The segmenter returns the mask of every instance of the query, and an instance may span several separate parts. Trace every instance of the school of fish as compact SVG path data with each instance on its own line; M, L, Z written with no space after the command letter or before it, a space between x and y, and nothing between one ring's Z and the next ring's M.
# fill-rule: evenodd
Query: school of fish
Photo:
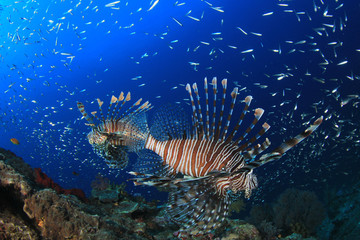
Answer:
M285 1L230 1L226 2L204 1L161 1L157 0L137 1L59 0L0 1L0 67L0 127L5 140L3 144L32 163L45 169L58 169L51 177L60 183L86 188L90 179L79 179L94 169L122 181L132 177L118 169L124 169L137 176L133 181L139 185L150 185L171 189L167 210L173 221L185 226L194 226L191 233L211 231L228 213L228 205L240 195L251 196L250 201L262 202L266 194L290 184L304 188L313 187L324 188L328 180L346 177L356 173L357 164L345 160L359 155L360 138L359 109L359 67L360 45L355 40L358 32L356 25L360 11L356 2L339 0ZM206 76L216 76L229 79L219 84L217 80L191 85L185 83ZM257 124L263 114L263 109L248 110L250 102L266 109L267 123ZM292 136L297 136L272 150L267 137L278 144ZM150 101L131 101L132 95L145 98ZM84 110L94 103L98 106L89 114ZM287 152L294 145L306 137L306 142ZM132 165L131 153L137 155L136 167ZM109 105L92 97L109 98ZM147 116L155 115L155 121L148 125ZM227 85L235 88L231 93L227 92ZM279 161L271 161L281 157L286 151L286 156ZM118 95L120 90L132 91L128 93ZM299 136L296 129L306 129ZM322 121L321 127L309 136ZM305 176L301 179L293 177L298 174ZM86 119L87 126L83 125L82 117ZM247 120L254 114L254 122ZM285 184L282 176L289 176ZM138 193L135 187L130 193ZM75 170L79 175L69 174ZM152 196L151 187L147 195ZM213 202L207 199L213 195ZM199 212L201 208L209 211ZM267 131L271 124L272 131Z

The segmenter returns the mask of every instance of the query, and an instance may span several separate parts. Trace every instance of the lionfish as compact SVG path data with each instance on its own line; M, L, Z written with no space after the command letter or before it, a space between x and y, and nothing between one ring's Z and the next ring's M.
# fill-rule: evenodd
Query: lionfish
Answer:
M97 100L100 112L100 116L96 115L96 111L90 113L94 116L90 117L85 110L84 106L81 102L77 102L77 107L92 129L87 136L88 141L92 145L94 152L104 159L107 165L111 168L125 168L128 163L128 152L135 152L142 148L143 146L136 144L147 136L147 125L145 115L144 113L152 108L151 104L148 101L140 105L142 100L141 98L128 108L120 115L120 112L126 102L131 101L131 95L129 91L126 96L122 91L119 97L112 96L110 102L105 118L102 108L103 102L98 98ZM95 124L93 117L99 122Z
M252 170L271 161L281 158L290 149L310 135L321 123L323 118L319 118L308 128L294 138L286 141L269 153L263 153L270 146L270 142L267 138L262 142L256 144L257 140L271 127L266 123L262 124L261 130L255 134L251 133L253 129L263 115L264 110L260 108L255 109L254 118L243 133L239 131L252 100L251 95L244 98L245 105L240 116L234 124L232 117L237 101L239 91L236 86L231 93L231 103L226 114L225 105L227 86L227 79L222 80L222 93L220 111L217 110L217 79L213 77L212 84L213 99L212 110L210 111L208 82L205 77L204 86L206 103L203 117L203 107L200 103L200 96L196 82L192 85L193 93L190 84L185 85L189 94L192 108L192 123L188 124L187 120L181 112L176 110L172 111L168 107L158 113L154 124L148 133L142 133L143 139L137 139L143 143L145 153L140 153L141 171L129 173L136 176L133 180L136 185L146 185L155 186L169 190L169 202L166 210L172 220L182 226L181 231L192 234L207 233L221 224L229 212L229 204L242 193L248 198L253 190L257 188L258 182ZM234 127L230 128L231 122Z

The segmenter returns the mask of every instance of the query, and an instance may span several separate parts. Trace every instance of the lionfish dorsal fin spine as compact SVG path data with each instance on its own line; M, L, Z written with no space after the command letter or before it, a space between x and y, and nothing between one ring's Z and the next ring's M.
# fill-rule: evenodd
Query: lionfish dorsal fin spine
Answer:
M226 124L225 124L223 133L222 134L222 138L221 136L222 141L224 141L230 124L232 115L233 114L233 110L235 105L236 99L238 93L238 89L239 88L235 87L232 92L231 94L232 100L230 107L229 113Z
M218 122L216 126L216 130L214 138L216 140L220 139L219 138L222 125L223 116L224 112L224 108L226 96L227 84L227 79L223 79L221 82L223 89L223 94L221 102L221 106L220 115Z
M250 125L248 127L242 135L236 140L234 144L238 145L243 140L244 140L254 127L258 122L259 120L262 116L264 112L264 110L260 108L256 108L254 114L254 118ZM244 146L241 150L247 147L248 146ZM245 145L247 144L249 143L245 143Z
M131 94L132 93L128 92L124 100L123 101L122 105L121 106L121 107L127 102L131 100ZM132 106L125 111L119 118L118 116L118 119L122 119L125 115L126 117L126 115L134 105Z
M206 102L206 128L205 132L207 139L209 139L210 133L210 127L209 123L210 125L209 114L209 105L208 90L208 86L207 79L205 76L204 83L205 94Z
M90 113L99 121L101 121L101 119L96 115L97 111L94 111Z
M117 102L117 98L113 95L112 95L108 109L106 119L109 119L110 117L112 118L111 110L112 104Z
M124 99L124 94L122 91L118 99L118 101L122 101L122 102L118 109L117 110L115 116L114 114L114 118L119 119L119 118L118 116L122 108L126 102L127 101L125 97ZM129 96L129 93L128 94Z
M125 99L126 101L130 101L131 99L131 94L132 93L128 92Z
M124 92L121 92L118 98L118 101L123 101L124 99Z
M110 117L112 121L116 116L116 110L120 101L122 101L123 97L123 93L122 91L120 95L117 99L115 96L114 98L112 98L112 100L115 100L115 97L116 98L116 99L116 103Z
M132 116L135 116L141 113L151 109L152 108L148 101L144 103L140 106L139 107L140 104L142 100L142 98L141 98L136 102L135 102L134 106L139 106L137 109L134 110L132 114Z
M84 108L84 106L81 102L77 102L77 107L81 113L83 117L84 117L91 127L92 125L93 127L94 123L92 117L90 117L87 113Z
M136 116L141 113L144 112L145 112L151 109L152 108L151 104L147 101L141 105L140 104L142 100L142 98L141 98L136 102L134 103L133 107L138 106L131 114L131 116Z
M247 96L244 101L245 103L245 105L241 115L239 119L238 120L237 124L235 126L232 131L226 139L225 141L228 143L232 141L233 138L236 134L238 130L241 125L244 118L247 112L251 102L252 98L252 96Z
M267 149L270 145L271 144L268 138L266 138L264 142L262 144L258 144L252 148L247 150L247 151L243 153L243 157L244 156L246 160L253 159Z
M102 107L102 106L104 102L102 101L98 98L97 99L97 100L99 108L101 119L101 121L105 122L105 118L103 114Z
M200 98L197 85L195 82L193 85L193 89L197 99L198 112L199 116L199 137L200 139L203 138L204 134L204 129L203 118L201 109Z
M117 98L114 96L112 96L111 99L110 104L117 102L116 103L114 107L114 108L111 113L110 118L112 120L114 119L116 110L119 104L120 98L121 97ZM110 113L110 109L109 107L109 111Z
M137 115L133 113L136 113L136 110L135 112L131 112L133 108L139 104L137 100L133 105L126 110L119 118L121 119L125 117L125 116L127 117L131 117L133 114L135 115Z
M136 106L140 105L140 104L142 100L142 98L140 98L135 104Z
M262 125L262 129L254 136L245 143L238 148L237 151L241 151L243 150L252 144L257 140L264 134L269 130L270 126L269 124L265 123Z
M190 84L187 84L186 86L186 90L188 91L191 103L193 114L194 128L194 132L196 138L198 135L198 123L199 125L196 111L195 103L193 98L191 89Z
M212 128L211 132L211 136L214 136L215 132L216 115L216 109L217 93L217 79L215 76L212 80L213 92L214 96L213 103L213 109L212 124L211 128Z

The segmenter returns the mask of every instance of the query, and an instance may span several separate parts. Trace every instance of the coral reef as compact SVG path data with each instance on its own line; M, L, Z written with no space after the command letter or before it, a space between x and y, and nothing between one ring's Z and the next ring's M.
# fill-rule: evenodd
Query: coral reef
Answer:
M105 207L94 204L85 203L81 201L76 197L72 195L63 195L52 189L44 189L36 183L34 171L27 164L10 152L0 148L0 191L1 195L0 206L0 239L135 239L154 239L147 232L147 223L139 220L148 213L156 216L157 209L144 203L141 207L133 207L129 210L119 211L118 215L114 213L121 208L111 203L111 207ZM45 182L53 184L48 178Z
M298 233L305 237L309 237L316 233L316 229L321 223L325 217L325 210L324 206L318 199L315 193L309 191L305 191L294 189L286 189L279 197L273 207L274 212L277 213L274 216L274 222L277 227L289 232L290 233Z
M231 214L234 213L239 213L245 209L245 203L243 199L244 198L240 198L236 200L237 201L232 202L229 209Z
M334 189L330 190L327 190L326 194L327 196L326 203L328 211L328 216L322 223L318 233L319 238L323 240L334 239L340 239L347 240L358 239L360 235L360 226L359 222L360 210L360 180L356 179L351 182L356 183L353 185L348 185L341 187L339 191Z
M0 148L0 239L108 239L161 240L182 239L207 240L284 239L302 239L315 233L316 227L320 222L324 215L323 207L314 194L310 192L291 189L284 192L272 205L254 206L250 213L249 223L241 220L231 219L226 220L221 227L209 234L188 235L184 232L179 232L179 226L171 222L164 210L167 206L157 206L157 202L147 202L141 197L134 197L126 193L124 184L116 185L100 175L96 177L92 184L93 189L91 197L86 200L80 195L75 196L69 190L65 190L39 170L34 170L20 158L10 152ZM359 201L360 195L357 188L335 195L335 200L330 201L329 206L333 207L333 211L323 223L322 227L324 239L355 239L359 234L359 229L357 221L348 221L348 219L355 219L360 213ZM233 203L232 210L239 211L243 208L245 202L241 201Z
M324 206L318 199L315 193L309 191L305 191L294 189L288 189L284 191L272 205L255 206L251 209L248 221L255 224L264 239L273 239L280 235L286 236L295 233L301 234L302 237L308 237L316 235L316 231L326 215Z
M76 196L81 200L85 202L87 201L85 194L81 189L75 189L77 188L69 189L63 189L60 185L56 183L44 173L42 171L40 168L35 168L35 179L36 183L46 188L50 188L55 190L58 194L72 195Z
M83 207L75 197L66 197L62 195L59 195L54 191L50 189L45 189L37 192L30 197L24 200L24 205L23 209L30 219L35 219L37 225L41 231L41 235L46 238L53 239L89 238L95 234L99 228L99 216L86 213L83 211L84 205Z
M256 227L252 225L241 220L228 220L226 225L222 227L226 229L226 231L223 231L224 233L221 239L222 240L245 240L249 239L254 240L261 240L261 237L259 232L256 228ZM222 229L217 230L222 232Z
M102 190L106 190L110 185L110 180L107 178L105 178L100 174L99 173L91 183L91 186L93 190L102 191Z

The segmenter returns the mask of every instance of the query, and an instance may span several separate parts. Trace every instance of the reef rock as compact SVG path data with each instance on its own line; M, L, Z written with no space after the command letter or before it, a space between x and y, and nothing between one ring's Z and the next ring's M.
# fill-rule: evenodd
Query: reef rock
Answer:
M222 231L224 236L220 239L225 240L245 240L249 239L254 240L260 240L262 239L259 232L254 225L249 224L241 220L234 219L230 219L226 222L228 223L222 227L225 228L226 226L226 231L223 230L225 229L220 229L217 231Z
M39 185L36 180L34 170L20 158L10 152L0 148L0 239L107 239L151 239L146 232L147 225L134 219L129 216L115 217L111 216L102 207L89 205L72 195L66 195L62 194L61 187L57 185L57 189L43 188L43 184ZM53 182L46 177L47 181L51 185L55 186ZM131 209L136 210L134 206Z
M30 219L34 219L41 230L41 235L46 238L57 239L85 238L93 235L99 230L99 216L89 214L84 211L85 206L83 206L75 197L69 196L59 195L53 190L49 189L45 189L37 192L29 198L25 199L23 209Z
M30 194L34 186L33 182L34 180L33 175L33 171L29 165L24 163L21 158L18 157L9 151L0 148L0 187L4 189L8 189L15 194L17 194L19 198L23 198Z

